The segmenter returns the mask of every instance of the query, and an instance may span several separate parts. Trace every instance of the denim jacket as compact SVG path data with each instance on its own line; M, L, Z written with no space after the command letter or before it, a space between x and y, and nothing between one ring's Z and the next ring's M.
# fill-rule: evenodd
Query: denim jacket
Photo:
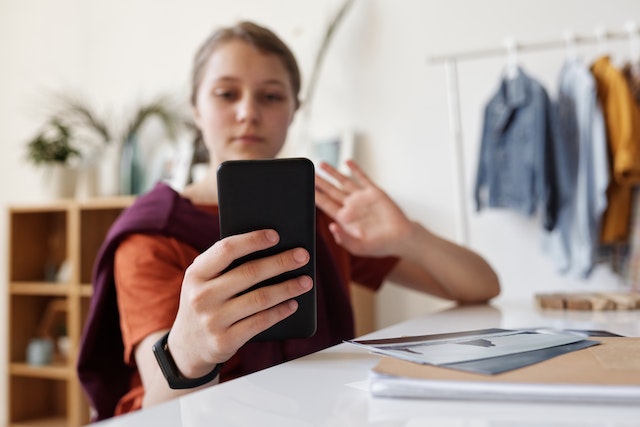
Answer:
M555 183L556 177L556 170L554 162L550 100L543 86L518 68L516 77L502 79L498 90L485 106L484 122L474 195L477 212L484 207L509 208L528 216L533 215L539 207L543 210L543 225L546 230L552 230L555 226L560 201Z
M609 170L605 124L602 110L597 99L597 89L595 79L586 65L577 59L566 61L559 75L558 97L554 111L557 133L555 137L558 157L558 169L566 184L559 186L563 196L569 203L563 204L559 214L557 226L545 239L545 250L552 258L561 272L568 272L579 278L588 278L596 262L600 231L600 221L607 204L606 190L609 183Z

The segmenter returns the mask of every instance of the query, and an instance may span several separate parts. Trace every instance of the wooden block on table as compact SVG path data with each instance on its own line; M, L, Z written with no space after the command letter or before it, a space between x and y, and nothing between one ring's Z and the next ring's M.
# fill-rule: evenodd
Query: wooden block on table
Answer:
M540 308L545 309L564 309L565 305L564 296L561 294L557 294L535 294L536 300Z
M613 292L608 292L604 293L601 293L602 296L607 298L615 304L615 308L619 310L632 310L640 308L640 294L631 293Z

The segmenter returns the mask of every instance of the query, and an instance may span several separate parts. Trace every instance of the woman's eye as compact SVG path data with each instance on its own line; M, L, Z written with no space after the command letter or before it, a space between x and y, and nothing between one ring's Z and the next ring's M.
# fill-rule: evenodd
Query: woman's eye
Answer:
M236 96L235 92L231 90L217 90L215 91L214 92L214 96L225 100L231 100L235 98Z
M285 97L278 93L267 93L263 95L264 100L271 102L278 102L283 100L284 98Z

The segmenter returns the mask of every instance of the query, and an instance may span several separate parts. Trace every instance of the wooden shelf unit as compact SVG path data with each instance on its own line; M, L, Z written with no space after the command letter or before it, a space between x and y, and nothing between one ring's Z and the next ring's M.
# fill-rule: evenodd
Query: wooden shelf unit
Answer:
M107 199L61 200L45 204L12 206L8 208L9 237L8 242L8 333L8 426L60 426L73 427L87 424L90 420L89 407L81 389L75 370L78 348L92 293L91 276L94 260L108 229L121 212L133 202L134 197L116 197ZM56 338L64 334L68 340L68 352L66 357L58 350L49 366L33 366L26 362L26 350L30 340L44 334ZM61 316L44 316L54 303L58 309L65 308Z

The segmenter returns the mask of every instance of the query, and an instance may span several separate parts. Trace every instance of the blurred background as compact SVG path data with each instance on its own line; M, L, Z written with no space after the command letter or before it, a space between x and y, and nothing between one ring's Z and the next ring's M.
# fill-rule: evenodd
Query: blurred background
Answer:
M192 56L203 39L216 27L249 18L270 27L292 47L303 73L303 95L315 67L318 76L315 90L291 128L285 154L306 155L316 142L339 139L351 148L343 155L352 157L414 218L436 233L467 245L482 254L498 272L504 289L500 299L531 299L536 292L614 289L623 291L632 285L607 265L599 265L586 280L558 273L553 260L541 250L542 230L539 219L500 209L475 212L472 196L485 104L497 89L508 59L504 41L510 38L523 47L516 58L525 71L544 85L552 99L556 96L558 76L567 53L562 43L568 31L584 38L624 33L635 20L640 24L640 3L636 0L525 0L517 1L355 0L336 27L319 68L315 66L317 55L343 1L257 0L109 0L0 0L0 205L0 241L7 242L6 209L10 204L49 201L55 197L45 168L30 161L26 146L42 129L61 94L81 100L111 129L111 151L93 153L97 163L109 163L102 182L90 190L77 185L72 197L116 194L122 191L117 163L128 127L141 109L163 96L172 99L165 106L177 117L189 117L188 97ZM179 188L192 172L186 169L193 156L193 141L187 127L174 133L162 131L162 122L150 122L137 134L145 163L142 173L149 180L168 179ZM376 329L447 305L443 302L400 289L390 282L373 298ZM606 37L602 42L577 43L577 53L588 64L606 52L616 66L637 58L631 37ZM7 278L7 243L0 244L0 274ZM458 59L453 70L436 58L444 55ZM0 316L0 342L6 342L6 315ZM549 48L527 51L526 46L553 40ZM6 292L0 293L0 313L6 313ZM0 372L5 378L5 353L0 354ZM5 383L0 388L0 405L5 403ZM459 134L451 133L456 119L460 122ZM465 52L482 53L467 59Z

